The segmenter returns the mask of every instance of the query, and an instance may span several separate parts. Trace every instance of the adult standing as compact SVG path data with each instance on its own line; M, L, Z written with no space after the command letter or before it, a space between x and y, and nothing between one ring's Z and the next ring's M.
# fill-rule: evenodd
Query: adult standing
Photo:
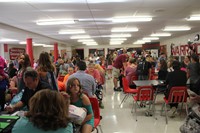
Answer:
M194 54L192 54L191 57L191 63L188 65L187 70L187 76L189 80L190 84L190 88L191 90L196 92L197 90L195 89L200 89L196 87L196 85L200 79L200 68L199 59L198 55Z
M17 83L17 87L19 92L26 87L25 86L25 85L23 77L25 70L26 72L27 67L30 67L31 66L30 59L28 54L21 54L19 60L18 59L19 65L19 67L17 76L18 82Z
M114 90L115 91L121 91L121 90L118 86L118 79L120 75L120 69L121 71L125 70L126 66L127 66L127 62L129 57L127 54L122 54L117 57L116 58L113 64L113 72L112 70L113 76Z
M40 79L41 80L49 84L54 88L52 89L58 90L58 87L55 76L56 70L56 69L52 63L50 59L50 57L48 53L46 52L42 52L39 57L38 64L38 65L37 69L36 69L39 75Z

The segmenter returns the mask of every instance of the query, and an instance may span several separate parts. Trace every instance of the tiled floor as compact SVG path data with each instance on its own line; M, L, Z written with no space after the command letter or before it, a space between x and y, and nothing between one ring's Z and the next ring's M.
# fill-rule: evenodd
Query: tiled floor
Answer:
M101 110L101 116L102 114L103 118L101 121L102 129L104 133L179 133L179 128L182 124L185 118L185 114L184 110L181 116L178 115L174 118L169 118L168 125L166 125L165 118L164 116L160 116L161 104L163 102L162 97L163 99L163 94L159 94L157 97L156 104L156 110L155 115L156 113L157 120L154 119L154 117L146 117L145 114L145 110L148 108L141 108L137 110L138 121L136 122L134 112L132 115L131 110L133 105L133 101L132 97L130 97L123 103L121 107L119 107L119 105L121 101L124 96L123 92L114 92L113 89L113 85L112 80L107 80L106 87L106 92L104 92L105 95L103 101L105 108Z

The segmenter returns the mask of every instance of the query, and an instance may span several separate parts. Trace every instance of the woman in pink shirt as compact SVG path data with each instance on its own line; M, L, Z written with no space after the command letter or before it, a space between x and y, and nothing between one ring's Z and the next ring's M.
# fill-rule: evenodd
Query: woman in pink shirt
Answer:
M137 71L136 73L137 68L136 59L135 58L131 58L129 61L129 65L126 67L125 72L126 73L124 73L127 80L128 80L129 86L131 88L135 89L136 87L133 82L132 79L133 76L137 76Z
M101 79L100 72L96 69L95 68L95 64L93 63L89 63L87 67L87 70L85 71L88 75L89 74L94 77L94 78L97 82L98 83L100 84L101 83Z

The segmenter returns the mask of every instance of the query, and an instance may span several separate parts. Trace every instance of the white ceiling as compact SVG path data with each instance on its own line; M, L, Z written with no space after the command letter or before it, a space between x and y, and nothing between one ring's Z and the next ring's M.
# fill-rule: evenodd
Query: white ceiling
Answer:
M72 35L59 35L58 32L59 30L68 29L76 29L74 28L84 29L88 35L93 36L100 36L93 39L101 45L105 45L109 44L109 38L101 37L104 35L111 35L111 28L122 27L136 27L140 30L137 32L132 32L132 37L128 38L122 45L130 44L144 37L149 37L149 35L156 32L160 32L167 26L188 26L192 29L188 31L171 32L173 36L169 37L164 37L160 38L160 41L183 35L200 31L200 25L199 21L186 21L185 17L186 18L193 14L200 14L200 0L122 0L56 0L35 0L32 3L31 0L23 0L26 2L8 2L10 0L5 0L6 2L0 2L0 39L3 38L16 39L20 41L25 41L27 37L33 38L33 42L40 43L52 44L55 42L72 46L84 45L75 40L71 40L70 37ZM42 26L36 25L36 21L40 19L50 19L69 18L73 18L74 20L87 19L91 20L83 22L78 21L74 24L50 26ZM110 21L106 21L104 20L118 16L152 16L153 18L151 22L117 23L117 24ZM10 42L0 42L1 43L6 43L10 44Z

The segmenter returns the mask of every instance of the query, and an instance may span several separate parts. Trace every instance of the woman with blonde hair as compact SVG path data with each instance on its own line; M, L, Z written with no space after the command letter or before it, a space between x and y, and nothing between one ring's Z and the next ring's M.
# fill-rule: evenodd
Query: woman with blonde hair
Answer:
M72 125L68 116L69 108L69 99L64 98L59 92L53 91L49 89L45 89L40 91L39 91L30 99L29 103L30 109L26 114L26 115L22 117L17 121L12 130L12 133L73 133L73 130Z

